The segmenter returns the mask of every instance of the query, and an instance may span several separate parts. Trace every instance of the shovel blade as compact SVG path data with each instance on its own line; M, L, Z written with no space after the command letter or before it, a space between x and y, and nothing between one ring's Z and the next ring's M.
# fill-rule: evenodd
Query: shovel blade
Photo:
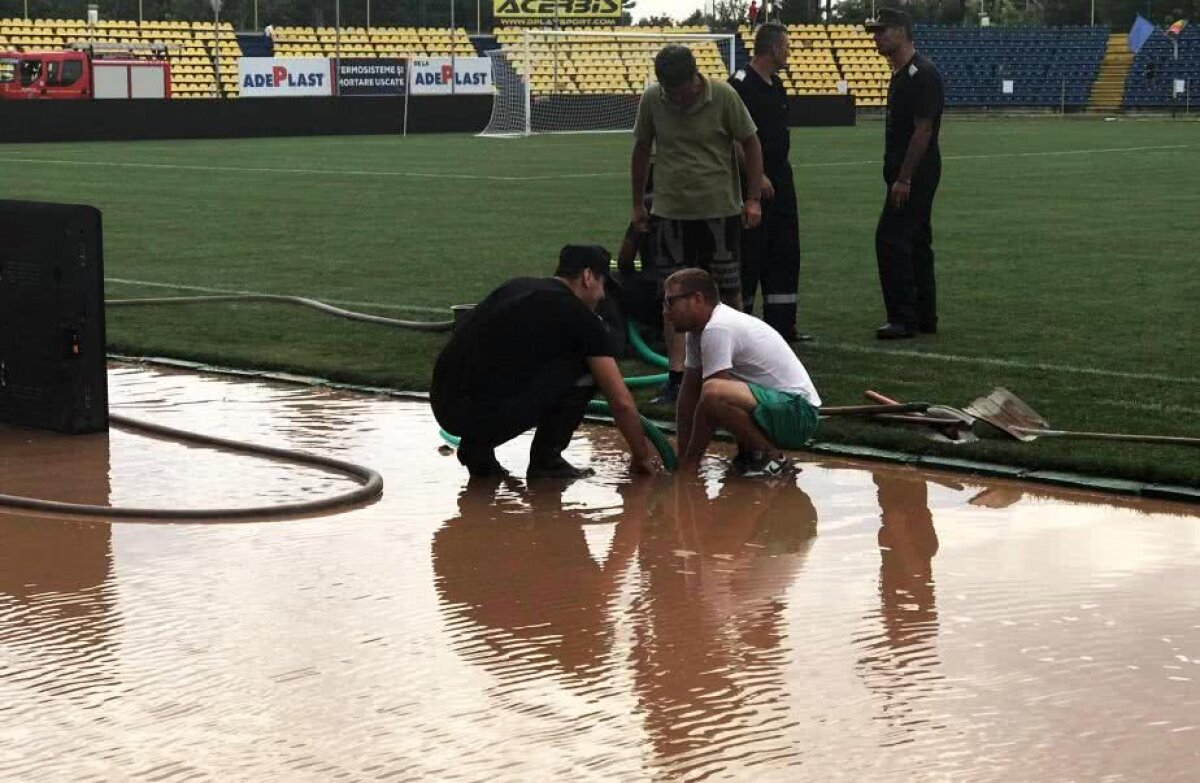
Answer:
M1050 428L1048 422L1030 406L1013 393L1002 387L998 387L985 396L978 398L964 408L967 413L986 423L1002 430L1018 440L1031 441L1037 437L1037 433L1028 430L1041 430Z

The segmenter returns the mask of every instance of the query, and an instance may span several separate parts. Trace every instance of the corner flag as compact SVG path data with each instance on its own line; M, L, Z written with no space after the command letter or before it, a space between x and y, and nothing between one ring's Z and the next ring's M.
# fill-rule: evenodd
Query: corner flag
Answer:
M1153 25L1147 20L1139 14L1136 18L1132 26L1128 37L1129 47L1135 54L1139 52L1142 47L1149 38L1154 29Z

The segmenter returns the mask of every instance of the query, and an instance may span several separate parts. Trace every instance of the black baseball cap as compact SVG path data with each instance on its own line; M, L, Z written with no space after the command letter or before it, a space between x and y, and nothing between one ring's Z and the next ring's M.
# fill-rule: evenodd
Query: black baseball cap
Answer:
M863 25L868 32L889 28L901 28L911 33L912 27L911 19L907 13L901 10L892 8L884 8L879 10L875 18L866 20Z
M604 247L597 245L581 245L569 244L561 248L556 276L571 278L575 277L585 269L590 269L596 276L606 276L610 270L611 255Z

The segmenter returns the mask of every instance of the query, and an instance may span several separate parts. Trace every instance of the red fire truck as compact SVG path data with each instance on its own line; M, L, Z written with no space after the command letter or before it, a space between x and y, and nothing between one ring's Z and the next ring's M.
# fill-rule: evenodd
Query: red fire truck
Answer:
M128 48L113 56L105 55L90 47L82 49L42 52L0 52L0 100L46 100L160 98L170 98L170 65L165 59L158 58L138 59Z

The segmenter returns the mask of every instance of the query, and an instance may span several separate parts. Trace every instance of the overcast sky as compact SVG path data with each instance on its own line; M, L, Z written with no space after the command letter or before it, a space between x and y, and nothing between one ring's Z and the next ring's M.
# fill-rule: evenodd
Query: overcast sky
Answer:
M708 5L702 0L637 0L637 5L632 14L635 21L649 16L668 15L672 17L677 21L681 21L703 4Z

